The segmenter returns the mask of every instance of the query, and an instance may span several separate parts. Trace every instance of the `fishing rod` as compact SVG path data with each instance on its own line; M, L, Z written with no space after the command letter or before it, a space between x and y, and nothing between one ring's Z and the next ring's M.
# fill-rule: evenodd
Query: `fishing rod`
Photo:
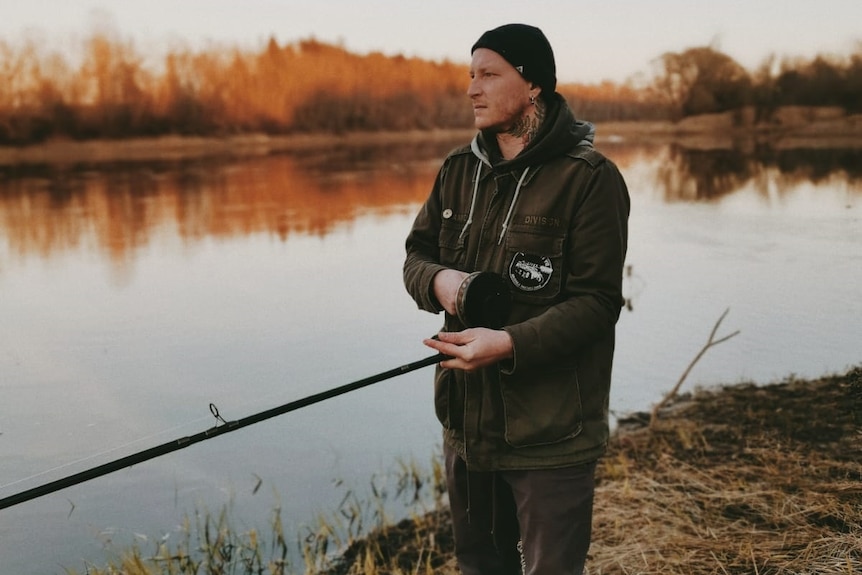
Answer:
M214 404L210 404L210 410L217 421L217 425L199 433L179 438L162 444L68 476L0 499L0 509L4 509L105 475L124 468L188 447L192 445L319 402L437 363L449 357L443 354L436 354L363 379L321 392L233 421L224 421Z
M352 391L450 359L447 355L440 353L328 390L232 421L225 421L214 404L210 403L209 408L217 422L216 426L196 434L179 438L159 445L0 499L0 510L17 505L175 451L242 428ZM511 296L502 277L490 272L474 272L466 277L459 288L456 300L457 315L466 326L500 329L510 310Z

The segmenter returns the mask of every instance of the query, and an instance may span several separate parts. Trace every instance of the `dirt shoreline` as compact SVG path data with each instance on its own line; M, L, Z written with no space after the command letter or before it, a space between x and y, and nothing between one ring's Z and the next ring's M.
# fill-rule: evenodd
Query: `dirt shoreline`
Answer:
M862 573L862 364L845 373L805 381L793 378L767 385L742 384L684 394L665 407L651 427L648 414L637 414L621 422L599 467L593 539L588 566L589 575L651 575L834 574ZM341 564L326 575L417 573L451 575L459 573L454 563L448 515L445 509L400 523L350 547Z
M473 130L432 130L428 131L379 132L336 134L305 134L283 135L249 134L215 137L166 136L153 138L133 138L122 140L94 140L86 141L54 140L38 145L18 147L0 146L0 166L9 166L33 164L57 164L160 161L196 159L210 157L242 157L259 156L283 152L323 150L347 146L372 145L382 145L463 139L467 141L473 134Z
M238 157L304 150L325 150L336 146L379 145L436 141L468 141L474 133L473 128L458 130L442 130L332 134L303 134L285 135L243 134L220 137L196 137L174 136L87 141L55 140L36 145L18 147L0 146L0 166L47 164L101 163L123 161L179 160L210 157ZM841 148L862 146L862 115L840 115L834 111L784 110L775 123L764 125L743 124L731 113L692 117L676 123L645 121L597 123L597 144L614 143L677 143L686 147L707 148L738 147L747 143L769 143L779 148L810 147L830 147Z

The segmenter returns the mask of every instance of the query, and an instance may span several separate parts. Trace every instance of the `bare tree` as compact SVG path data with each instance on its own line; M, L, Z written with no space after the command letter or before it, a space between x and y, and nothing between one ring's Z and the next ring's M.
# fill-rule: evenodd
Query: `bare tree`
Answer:
M695 47L678 53L670 52L663 54L656 62L656 70L653 85L656 93L660 94L675 113L677 118L696 114L720 112L738 108L748 103L751 80L746 70L732 58L711 47Z

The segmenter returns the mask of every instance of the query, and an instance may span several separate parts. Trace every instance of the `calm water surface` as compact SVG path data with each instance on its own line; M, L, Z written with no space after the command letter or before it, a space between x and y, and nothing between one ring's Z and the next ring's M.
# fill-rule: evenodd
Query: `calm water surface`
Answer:
M224 419L236 419L429 356L419 341L437 330L441 319L418 311L401 286L403 240L449 144L421 148L381 147L224 161L55 168L0 167L0 498L215 425L208 404L215 403ZM748 381L767 383L793 374L806 377L841 371L860 362L862 259L862 154L859 150L707 151L616 145L603 148L622 168L633 195L626 293L631 305L621 314L611 407L615 415L647 409L673 386L724 311L730 310L717 335L741 330L738 336L709 351L690 374L685 388ZM347 490L364 491L374 479L392 474L398 460L428 465L440 442L432 406L430 367L253 426L0 512L0 573L63 573L63 567L82 570L132 542L149 549L161 538L175 542L184 516L232 505L239 531L256 527L266 532L272 508L281 506L286 528L294 534L337 507Z

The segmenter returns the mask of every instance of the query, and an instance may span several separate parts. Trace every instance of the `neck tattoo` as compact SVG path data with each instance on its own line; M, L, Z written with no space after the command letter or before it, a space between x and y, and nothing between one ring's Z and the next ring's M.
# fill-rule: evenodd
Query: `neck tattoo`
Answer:
M537 99L534 105L535 111L527 114L514 123L508 131L509 135L519 138L523 141L524 146L528 145L534 138L538 132L543 122L546 112L546 107L543 100Z

